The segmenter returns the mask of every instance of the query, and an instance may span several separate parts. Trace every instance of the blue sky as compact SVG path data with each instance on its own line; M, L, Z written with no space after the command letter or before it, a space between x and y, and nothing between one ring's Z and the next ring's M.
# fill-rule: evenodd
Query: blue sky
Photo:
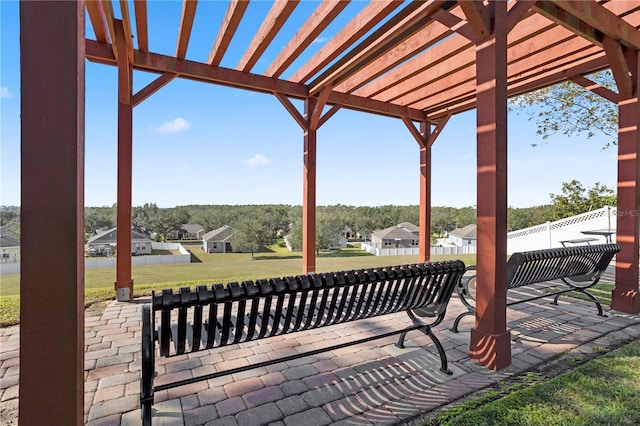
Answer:
M161 207L191 204L302 204L302 131L274 96L176 79L134 109L133 150L133 205L155 202ZM419 147L400 120L346 110L341 110L319 129L317 151L317 204L406 205L419 203ZM602 151L605 137L555 137L545 141L535 134L536 126L523 114L509 113L508 204L517 208L549 203L549 193L560 193L562 183L576 178L588 187L598 182L616 189L616 147ZM117 79L115 67L86 62L85 205L90 206L112 205L116 202L117 108ZM19 33L18 2L1 0L0 5L0 136L1 140L0 205L20 205L20 118ZM476 204L475 110L452 117L432 149L432 205L462 207ZM199 4L187 58L202 62L206 60L228 3L220 1L206 1ZM149 18L171 31L149 26L150 51L166 54L174 53L181 6L181 2L149 2ZM234 68L269 8L269 2L256 1L251 4L221 66ZM254 72L262 72L293 34L293 28L306 20L316 2L302 2L291 17L291 25L286 26L255 67ZM323 43L365 3L355 1L315 42ZM154 79L155 75L135 72L134 92ZM283 76L292 75L307 56L303 55Z

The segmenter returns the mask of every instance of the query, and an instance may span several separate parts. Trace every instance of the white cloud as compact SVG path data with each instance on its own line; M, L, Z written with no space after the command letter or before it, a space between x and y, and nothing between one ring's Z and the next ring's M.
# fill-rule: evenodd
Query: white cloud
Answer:
M326 37L318 37L314 39L312 43L323 43L327 41L329 39Z
M270 163L270 159L269 159L265 156L259 153L255 153L257 154L253 157L245 161L245 163L252 167L253 167Z
M0 86L0 98L8 98L13 97L13 94L9 91L8 87L4 86Z
M172 120L166 122L161 125L157 130L161 133L176 133L190 128L190 123L186 120L179 117Z

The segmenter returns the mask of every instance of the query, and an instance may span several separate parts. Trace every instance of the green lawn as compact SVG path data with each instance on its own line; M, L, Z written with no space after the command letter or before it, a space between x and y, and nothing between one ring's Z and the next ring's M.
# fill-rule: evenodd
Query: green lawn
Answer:
M524 384L508 386L502 389L468 401L453 409L448 410L424 425L468 426L497 425L495 426L520 425L541 426L634 425L640 425L640 341L634 341L614 351L596 358L550 380L545 379L532 373L525 377Z
M301 253L293 253L284 248L272 246L267 250L255 254L253 260L250 253L205 253L198 247L191 246L187 248L192 254L192 264L161 265L133 267L134 291L136 296L149 295L152 289L172 288L218 283L302 274ZM375 257L353 246L345 249L318 253L316 272L323 272L402 264L417 262L418 256ZM102 268L100 269L86 269L85 274L85 304L89 305L95 302L114 298L115 268ZM3 276L0 288L0 327L17 323L19 316L19 275ZM459 256L434 256L431 260L462 259L467 265L475 264L475 255L461 255Z

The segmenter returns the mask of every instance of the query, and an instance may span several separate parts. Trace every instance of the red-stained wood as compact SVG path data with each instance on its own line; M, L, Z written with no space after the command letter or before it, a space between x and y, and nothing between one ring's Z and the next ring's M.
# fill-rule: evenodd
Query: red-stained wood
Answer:
M632 80L630 77L631 73L625 58L622 45L610 37L604 35L603 40L603 46L607 55L607 56L621 99L630 99L633 95L633 87Z
M128 1L126 0L119 0L124 32L125 37L124 37L129 63L133 62L133 37L131 29L131 21L129 12Z
M312 110L310 111L307 117L309 128L315 131L319 128L319 124L321 119L324 108L331 93L331 88L325 88L317 97Z
M419 186L420 190L419 213L419 262L428 262L430 258L431 226L431 172L432 168L431 145L429 144L430 132L430 125L426 122L421 122L419 133L421 141L419 141L420 169L420 182ZM412 134L415 127L411 124L410 130ZM404 123L409 127L409 123Z
M513 5L509 8L507 17L508 21L508 33L519 23L528 15L531 16L531 9L535 4L535 0L520 0L513 3Z
M386 22L360 43L313 80L309 85L310 94L316 94L328 87L332 87L345 80L369 63L406 40L427 24L429 16L437 12L445 1L438 0L428 0L430 1L408 3L408 5Z
M194 20L197 6L197 0L183 0L180 24L178 34L178 38L175 55L178 58L185 58L190 38Z
M275 77L279 77L291 64L320 34L340 13L349 3L350 0L343 0L339 1L331 0L323 0L322 2L293 37L274 61L270 65L265 73L266 76Z
M274 94L276 97L291 115L299 126L304 130L306 129L307 125L307 121L288 98L284 95L276 92Z
M482 2L472 1L463 1L458 3L463 11L475 35L475 40L482 40L488 38L492 33L492 23L489 15L487 12L488 8L485 7Z
M373 61L366 67L360 70L342 83L335 87L336 90L344 92L351 93L370 82L383 75L388 71L392 69L422 52L430 48L450 35L452 31L435 20L409 38L403 43ZM439 14L444 11L435 13L434 17Z
M469 358L495 370L499 370L511 364L510 334L506 327L506 300L507 280L506 273L507 245L507 86L507 24L506 1L495 1L486 6L494 24L492 36L476 46L477 87L477 268L476 291L476 325L471 331Z
M21 1L19 5L20 47L20 155L21 193L20 218L21 222L20 245L21 255L20 284L19 376L17 386L19 406L17 425L84 425L85 413L84 374L84 322L84 174L85 94L85 2L43 2ZM49 244L43 244L42 240L45 235L55 241L55 254Z
M618 11L625 10L630 3L614 1L612 5L608 5L608 8L597 2L591 1L559 0L550 1L557 7L576 17L590 27L599 32L619 41L625 45L636 50L640 49L640 31L635 27L609 9L610 8L619 8Z
M592 92L612 102L618 104L620 97L620 95L605 87L583 76L577 76L570 79L575 83Z
M302 248L303 264L302 273L316 272L316 156L316 141L317 131L311 128L308 119L311 115L315 107L316 98L309 98L305 100L305 115L307 118L307 124L304 130L303 149L303 187L302 224L303 229Z
M330 118L336 113L340 110L341 106L339 105L333 105L328 111L323 114L318 123L317 128L319 128Z
M276 0L254 37L235 69L246 72L250 72L255 64L285 23L299 3L299 0Z
M157 78L142 89L134 94L132 98L132 106L135 107L154 93L174 79L177 75L169 73L164 73Z
M640 313L639 271L640 263L638 254L640 249L640 128L640 56L637 51L628 50L625 55L632 82L633 91L630 97L621 99L618 104L619 112L618 147L617 206L617 217L616 242L621 246L621 250L616 256L615 286L612 292L611 307L616 310L634 314Z
M149 50L148 39L148 31L147 8L147 0L134 0L134 9L136 26L137 42L138 49L145 51Z
M292 75L291 80L297 82L306 82L310 79L320 70L344 52L356 41L379 23L389 14L399 7L403 2L399 0L378 0L369 3L362 11L348 23L310 59L296 72Z
M98 0L87 0L86 3L86 7L97 41L101 42L105 42L109 41L108 36L104 13L103 11L101 2Z
M115 30L114 23L114 17L113 8L111 0L100 0L105 19L105 21L111 42L111 47L114 57L117 57L117 47Z
M130 301L133 297L132 262L131 258L132 240L132 131L133 121L132 88L132 67L128 60L124 30L122 21L116 20L114 25L118 55L117 59L118 77L118 133L117 190L117 202L116 221L117 231L116 242L117 246L116 257L116 275L115 288L118 301Z
M455 15L449 11L441 10L433 15L433 19L437 21L448 28L453 32L455 32L461 35L474 44L477 40L477 37L471 26L469 22L466 21L460 17Z
M219 65L227 50L250 1L248 0L231 0L228 7L221 26L209 56L207 63L213 65Z

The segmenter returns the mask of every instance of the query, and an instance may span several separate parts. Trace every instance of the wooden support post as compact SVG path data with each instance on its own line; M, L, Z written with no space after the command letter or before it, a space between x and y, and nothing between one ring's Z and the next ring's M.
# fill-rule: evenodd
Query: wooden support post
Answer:
M303 261L303 273L315 272L316 268L316 138L317 130L311 124L313 116L313 112L316 107L317 99L308 97L305 101L305 113L306 125L304 129L303 172L303 239L302 243Z
M20 1L21 122L21 235L19 425L84 425L84 125L85 71L85 2ZM48 241L55 241L55 250L43 242L44 235Z
M132 261L132 154L132 118L133 114L132 93L132 68L127 53L124 31L122 21L116 19L115 28L117 49L118 55L117 59L118 75L118 161L117 184L117 242L116 265L116 277L115 288L118 301L130 301L133 296Z
M471 330L470 349L470 358L494 370L501 369L511 364L510 334L506 329L506 257L507 227L506 223L507 203L507 50L507 1L495 1L486 6L486 11L490 13L493 26L490 36L479 42L476 48L477 96L477 242L478 246L477 259L476 326Z
M420 133L424 139L424 144L420 144L420 193L419 216L419 262L426 262L430 260L430 245L431 223L431 172L432 168L431 161L431 143L429 143L430 129L429 123L425 122L420 122Z
M631 78L632 97L619 100L618 160L617 209L617 225L616 242L622 247L616 258L615 287L612 292L611 307L616 310L629 313L640 313L639 276L640 203L640 103L639 99L640 91L640 56L638 51L629 51L625 53Z

